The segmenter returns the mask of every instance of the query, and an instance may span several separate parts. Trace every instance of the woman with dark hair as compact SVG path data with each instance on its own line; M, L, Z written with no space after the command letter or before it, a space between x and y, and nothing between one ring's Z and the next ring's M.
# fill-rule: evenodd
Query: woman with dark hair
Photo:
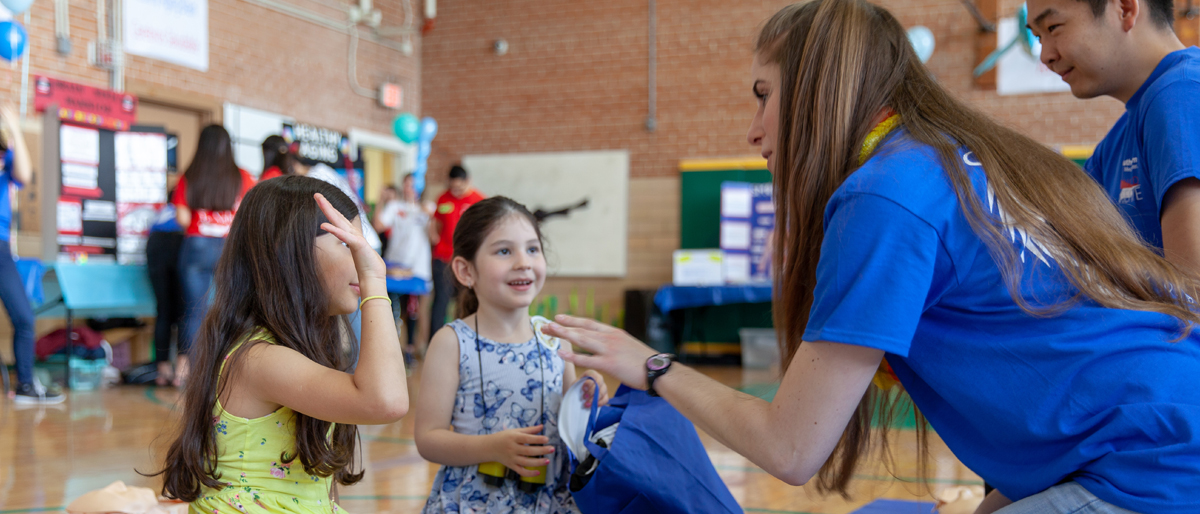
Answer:
M201 131L196 154L177 185L171 203L175 205L177 220L180 226L185 228L185 238L180 254L178 267L183 290L185 314L180 325L178 356L176 364L174 382L177 387L188 376L188 353L208 306L209 292L215 267L241 199L255 183L251 175L238 168L234 160L231 139L227 131L219 125L210 125Z
M409 410L406 374L388 303L384 263L359 233L357 205L328 183L305 177L281 177L250 190L229 231L228 242L216 268L215 301L195 341L194 374L183 392L181 429L168 450L162 470L164 495L192 503L191 512L294 513L341 513L333 486L354 484L364 478L361 466L356 464L357 424L385 424L397 421ZM360 312L364 320L360 362L352 373L344 347L348 313Z
M297 173L296 167L298 163L287 142L284 138L278 135L270 135L262 142L263 162L263 171L259 178L259 182L285 175L292 175Z
M593 354L563 354L571 362L613 374L624 383L662 396L713 437L788 483L801 485L816 477L819 490L845 493L859 461L873 449L886 448L888 419L899 407L888 379L894 376L938 435L966 466L997 487L978 512L1027 513L1200 513L1200 413L1200 334L1195 333L1200 282L1144 246L1105 194L1080 168L1050 149L992 120L950 95L918 60L900 23L886 10L861 0L818 0L783 8L761 29L750 77L758 105L747 139L761 150L773 174L777 216L775 246L775 324L780 336L784 373L779 390L770 402L727 388L616 330L595 322L562 316L546 333L569 339ZM918 432L918 447L927 456L925 432Z

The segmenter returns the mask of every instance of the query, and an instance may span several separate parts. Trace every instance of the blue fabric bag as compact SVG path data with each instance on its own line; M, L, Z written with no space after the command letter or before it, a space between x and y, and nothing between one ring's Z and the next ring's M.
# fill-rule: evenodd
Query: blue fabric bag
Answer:
M665 400L622 385L607 406L597 409L597 391L593 390L593 400L584 443L598 464L578 491L573 479L572 491L576 504L584 514L650 513L725 514L743 512L716 471L691 422ZM615 424L620 422L609 449L591 442L593 433ZM574 472L580 464L575 455L571 455L571 465Z

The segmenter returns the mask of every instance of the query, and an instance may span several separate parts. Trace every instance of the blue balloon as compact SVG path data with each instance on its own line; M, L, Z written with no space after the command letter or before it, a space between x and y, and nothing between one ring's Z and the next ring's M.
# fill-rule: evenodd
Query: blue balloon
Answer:
M1027 4L1023 4L1019 7L1016 24L1018 32L1017 38L1021 45L1030 57L1036 59L1040 59L1040 46L1036 38L1028 27L1028 13ZM1039 50L1034 52L1035 47Z
M25 54L27 43L27 34L25 29L18 23L14 21L5 21L0 23L0 57L8 61L12 61L21 57Z
M935 47L935 39L934 35L930 29L924 26L916 26L907 30L908 38L919 58L922 63L926 63L930 59Z
M418 139L420 129L419 122L415 116L409 113L405 113L397 117L394 122L393 127L394 132L398 138L406 144L410 144L414 142Z
M417 158L413 173L414 185L419 195L425 189L425 177L427 169L427 159L431 152L431 143L438 131L438 126L436 120L430 117L424 117L420 122Z
M0 4L7 8L14 16L23 13L28 10L33 1L34 0L0 0Z
M438 129L438 123L431 117L425 117L421 119L421 124L420 128L421 132L421 139L430 141L436 136Z

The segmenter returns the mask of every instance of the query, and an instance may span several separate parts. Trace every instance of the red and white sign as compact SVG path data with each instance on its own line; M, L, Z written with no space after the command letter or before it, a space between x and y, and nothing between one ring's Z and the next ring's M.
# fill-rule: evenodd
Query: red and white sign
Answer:
M70 122L89 125L114 130L127 130L135 123L138 101L135 96L42 76L35 76L35 111L42 112L52 104L57 104L59 118Z
M385 83L380 86L379 95L379 101L382 106L392 109L401 109L403 97L401 85L391 83Z

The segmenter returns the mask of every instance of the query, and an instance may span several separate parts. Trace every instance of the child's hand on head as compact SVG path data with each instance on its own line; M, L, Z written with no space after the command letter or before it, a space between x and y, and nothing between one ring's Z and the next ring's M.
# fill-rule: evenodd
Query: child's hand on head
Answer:
M582 386L581 391L584 403L584 407L590 409L592 401L594 388L599 386L599 392L598 397L600 406L606 405L609 400L607 386L605 380L599 372L595 370L588 370L580 376L579 380L583 380L587 377L591 377L595 380L594 384L590 381L585 381Z
M539 472L531 468L548 465L550 460L544 457L556 451L553 446L547 446L549 438L540 434L544 426L538 425L530 427L506 430L486 436L491 439L491 461L498 462L513 470L522 476L529 477L537 476Z
M362 234L359 224L353 223L332 206L324 196L318 193L315 198L329 222L322 224L320 228L333 235L345 244L351 251L360 279L370 278L385 280L386 274L386 266L382 258L366 241Z

